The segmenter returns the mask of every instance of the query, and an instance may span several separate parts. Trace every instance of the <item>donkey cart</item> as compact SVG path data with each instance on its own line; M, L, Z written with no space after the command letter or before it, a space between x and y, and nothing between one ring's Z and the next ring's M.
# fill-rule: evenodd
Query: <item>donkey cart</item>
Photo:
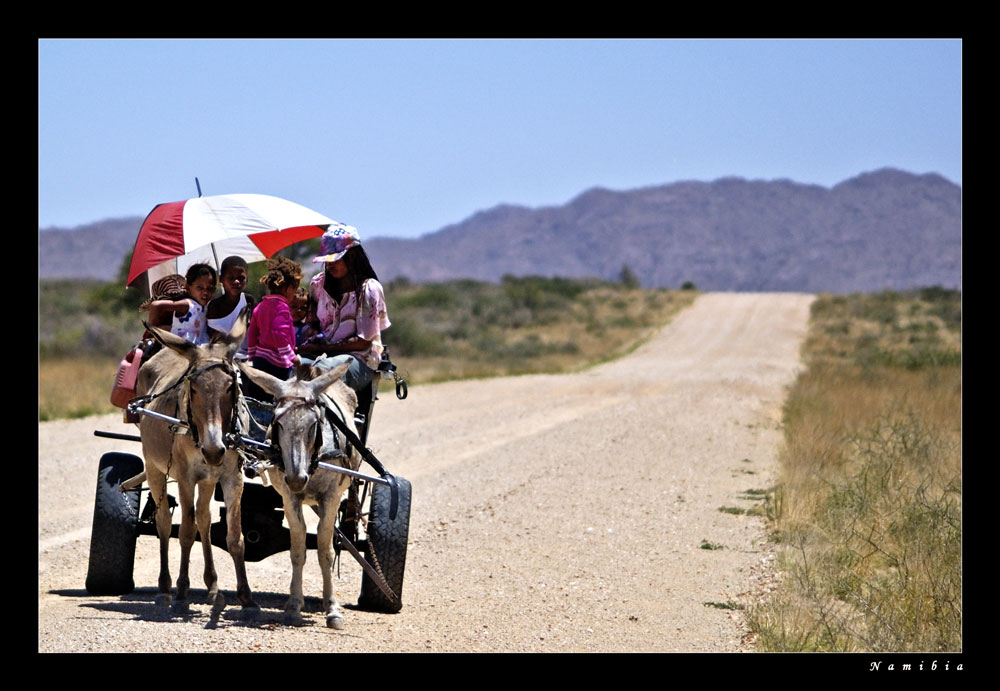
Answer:
M363 571L358 607L366 610L393 613L402 609L401 598L407 546L412 486L406 479L391 475L366 445L380 379L394 380L397 398L406 398L406 384L386 354L370 386L358 392L358 405L354 417L357 435L340 422L341 433L378 475L370 475L319 460L318 466L351 477L348 493L341 501L332 543L338 559L342 550L356 558ZM134 591L133 568L138 535L158 535L155 523L156 501L150 488L145 485L144 460L138 456L124 453L106 453L100 459L86 588L91 594L120 595ZM243 483L241 522L245 560L255 562L291 548L290 529L283 524L283 499L273 487L252 481ZM240 429L226 437L227 448L235 449L242 459L244 477L254 480L268 463L280 462L280 452L265 435L274 413L274 405L243 396L253 420L250 430ZM208 538L211 544L228 551L226 506L220 506L217 521L212 522ZM143 409L140 402L131 406L133 412L160 418L171 424L175 434L191 433L183 421ZM141 442L137 436L95 431L96 436ZM306 537L306 548L317 550L317 535L310 531ZM178 500L169 494L165 497L172 514ZM214 500L223 501L221 485L215 486ZM178 537L178 525L171 524L171 537ZM147 494L144 506L140 508L143 491Z

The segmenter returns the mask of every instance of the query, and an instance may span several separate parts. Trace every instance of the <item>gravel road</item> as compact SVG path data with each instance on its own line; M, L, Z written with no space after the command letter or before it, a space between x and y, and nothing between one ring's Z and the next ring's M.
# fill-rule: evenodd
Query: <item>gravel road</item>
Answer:
M42 652L427 652L733 652L753 649L737 606L765 592L773 576L773 557L759 516L720 511L721 507L751 508L759 503L747 491L769 488L775 480L782 400L799 367L798 349L805 334L812 295L708 293L630 356L583 372L413 386L403 402L386 389L375 411L370 445L389 470L412 481L413 503L402 612L391 616L354 609L361 582L360 569L346 553L335 585L347 619L344 631L326 629L320 609L321 580L315 552L309 552L305 573L306 608L302 627L281 623L291 569L286 552L247 565L261 615L246 622L235 604L235 575L228 554L216 548L216 566L230 606L214 618L203 599L200 548L192 550L193 607L182 617L154 605L159 553L155 537L139 537L136 559L136 591L124 597L93 597L84 590L98 459L108 450L140 454L139 444L93 437L94 429L136 434L115 415L39 424L38 649ZM180 544L171 540L171 562L175 578Z

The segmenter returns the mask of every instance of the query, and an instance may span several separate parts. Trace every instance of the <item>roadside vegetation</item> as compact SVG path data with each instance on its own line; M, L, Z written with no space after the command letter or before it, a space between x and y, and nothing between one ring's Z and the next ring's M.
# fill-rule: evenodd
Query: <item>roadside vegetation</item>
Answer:
M961 293L931 288L911 292L819 297L812 307L810 331L802 353L808 368L793 386L784 408L785 443L780 458L780 482L766 504L784 581L768 601L747 608L747 619L763 651L849 651L868 652L961 651L962 638Z
M573 371L627 353L648 338L695 298L695 290L644 290L624 271L621 281L505 276L499 284L470 281L418 284L401 279L386 283L386 299L392 326L382 335L392 358L410 385L456 378L487 377L528 373ZM104 283L95 281L41 281L39 295L39 418L43 420L116 412L108 400L119 360L135 344L142 332L139 291L123 288L127 258L118 281ZM248 291L260 298L257 265L252 265Z
M392 325L384 339L401 370L415 382L547 372L568 372L621 356L635 348L695 298L694 291L644 290L630 283L580 279L505 276L499 284L463 280L429 284L411 284L404 280L391 282L385 291Z

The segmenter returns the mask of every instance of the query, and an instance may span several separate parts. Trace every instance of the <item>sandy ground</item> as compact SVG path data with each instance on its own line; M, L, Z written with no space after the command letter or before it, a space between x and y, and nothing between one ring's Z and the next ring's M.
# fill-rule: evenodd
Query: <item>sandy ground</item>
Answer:
M252 588L263 611L255 621L244 621L235 602L232 562L223 550L215 549L216 566L230 605L216 618L204 603L200 549L192 550L193 605L186 616L175 615L154 605L158 565L156 538L138 538L134 593L120 597L94 597L84 591L98 459L105 451L141 452L138 443L93 437L94 429L137 433L116 415L39 424L38 650L42 652L372 652L376 651L437 652L731 652L753 650L739 610L719 605L744 604L767 590L774 560L761 518L720 511L720 507L756 506L745 492L773 485L780 440L780 405L798 370L798 348L805 333L812 296L795 294L705 294L654 338L626 358L577 374L529 376L411 387L408 399L399 402L387 386L375 411L370 444L389 470L412 481L413 500L402 612L391 616L354 609L361 582L359 566L345 553L335 588L347 614L344 631L326 629L320 610L321 581L315 552L309 552L305 576L305 623L297 628L281 623L291 569L286 552L247 565ZM173 539L170 557L175 578L180 545Z

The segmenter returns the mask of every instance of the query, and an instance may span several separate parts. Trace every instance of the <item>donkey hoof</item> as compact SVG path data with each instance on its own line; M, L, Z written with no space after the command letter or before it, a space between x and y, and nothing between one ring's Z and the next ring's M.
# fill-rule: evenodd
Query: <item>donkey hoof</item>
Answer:
M244 620L256 620L260 614L260 607L255 603L251 603L243 606L241 612L241 618Z
M173 613L180 615L185 615L189 613L189 601L185 599L183 600L178 599L173 603L172 608Z
M213 597L211 593L207 599L207 604L211 605L212 611L216 613L221 612L226 606L226 600L224 594L218 591Z
M283 619L285 624L291 626L301 626L303 619L301 613L297 611L285 611Z
M336 613L334 614L330 614L326 616L326 627L337 630L344 630L344 619L341 613Z
M168 593L158 593L155 598L155 603L157 607L169 607L172 602L172 596Z

